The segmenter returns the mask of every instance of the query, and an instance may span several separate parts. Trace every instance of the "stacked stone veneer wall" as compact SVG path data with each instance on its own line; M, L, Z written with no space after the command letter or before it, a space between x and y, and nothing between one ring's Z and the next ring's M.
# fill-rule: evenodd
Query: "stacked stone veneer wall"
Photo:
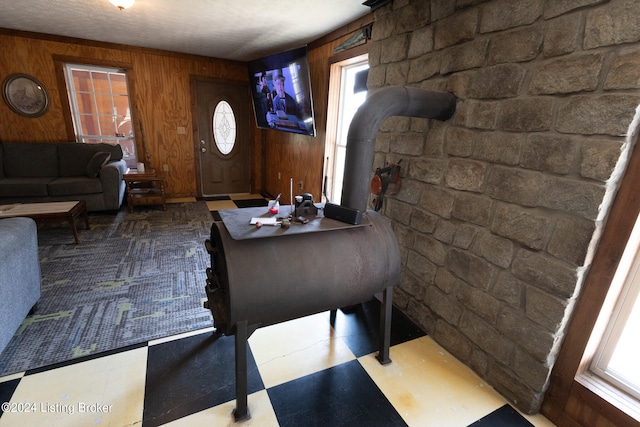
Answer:
M375 168L402 159L403 183L399 195L386 197L383 212L392 222L400 243L403 266L401 280L394 296L395 304L416 321L440 344L472 368L523 411L530 413L538 411L579 287L606 210L602 207L608 180L617 163L640 98L640 2L636 0L495 0L397 0L375 11L368 84L371 91L386 85L405 85L450 92L459 98L455 115L449 122L395 117L385 120L376 141Z

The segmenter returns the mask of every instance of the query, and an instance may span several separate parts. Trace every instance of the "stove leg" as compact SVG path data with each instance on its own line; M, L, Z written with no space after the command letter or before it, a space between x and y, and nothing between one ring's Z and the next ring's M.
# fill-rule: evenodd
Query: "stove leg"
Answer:
M337 309L334 309L330 310L330 324L331 326L335 326L335 324L337 313Z
M236 407L233 413L236 422L251 418L248 408L248 384L247 361L248 330L247 321L241 321L236 324L235 345L235 362L236 396Z
M377 357L380 363L384 365L390 363L389 353L391 329L392 301L393 287L387 287L383 292L380 316L379 337L379 352Z

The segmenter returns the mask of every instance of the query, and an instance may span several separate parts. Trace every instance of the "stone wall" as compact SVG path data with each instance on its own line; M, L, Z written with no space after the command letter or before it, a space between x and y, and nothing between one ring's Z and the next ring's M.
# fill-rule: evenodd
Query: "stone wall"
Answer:
M403 263L401 281L394 296L396 305L422 326L439 343L473 369L525 413L538 411L585 269L607 210L603 206L608 180L621 155L626 134L640 100L640 3L636 0L485 0L397 0L376 11L369 60L371 67L368 83L370 91L386 85L404 85L451 92L459 99L454 117L447 122L394 116L385 121L377 138L374 168L402 159L403 185L399 195L385 198L384 213L392 222L400 243Z

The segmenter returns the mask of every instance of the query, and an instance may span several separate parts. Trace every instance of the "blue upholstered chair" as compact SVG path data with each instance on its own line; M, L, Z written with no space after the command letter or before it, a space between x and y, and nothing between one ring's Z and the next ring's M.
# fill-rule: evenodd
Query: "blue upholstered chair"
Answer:
M0 220L0 353L3 351L22 322L38 301L41 294L41 276L38 252L37 229L35 221L29 218L8 218Z

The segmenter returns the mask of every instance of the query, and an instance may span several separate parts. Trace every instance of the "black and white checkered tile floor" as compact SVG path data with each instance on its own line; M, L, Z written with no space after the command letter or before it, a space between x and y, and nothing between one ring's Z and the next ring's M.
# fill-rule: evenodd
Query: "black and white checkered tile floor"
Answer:
M259 329L249 338L249 410L252 418L237 425L276 426L466 426L552 426L543 416L523 417L489 386L422 332L398 311L394 309L392 332L391 363L383 366L376 359L379 302L374 300L346 312L339 310L333 327L327 312ZM141 425L145 427L164 425L205 426L234 425L233 411L235 404L234 337L216 336L211 329L186 336L168 338L69 364L0 378L0 402L10 402L0 417L0 426L46 425L73 426L103 425L116 426Z
M155 341L59 365L0 378L0 426L160 426L217 426L224 425L289 426L552 426L543 416L522 416L499 394L436 343L394 307L390 356L393 362L383 366L376 360L379 303L376 299L345 311L339 310L333 325L328 312L258 329L249 337L248 402L251 419L236 423L232 414L235 403L234 337L217 336L211 329Z

